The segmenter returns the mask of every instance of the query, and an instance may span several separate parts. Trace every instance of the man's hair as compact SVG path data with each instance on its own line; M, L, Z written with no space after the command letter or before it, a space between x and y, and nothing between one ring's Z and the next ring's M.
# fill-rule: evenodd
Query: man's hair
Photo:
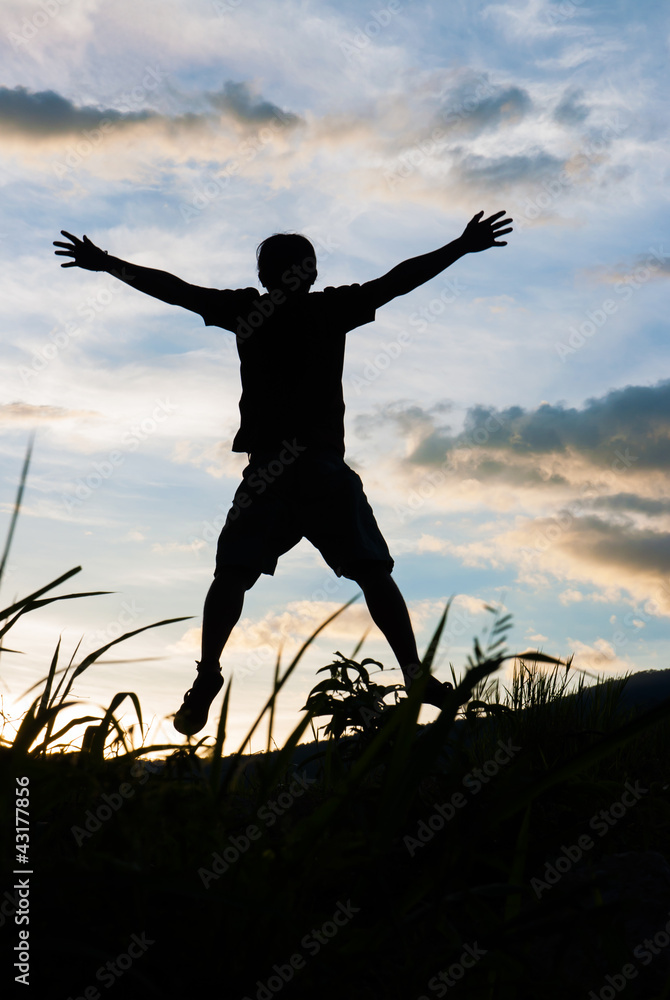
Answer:
M279 285L285 272L296 266L301 272L309 277L309 286L313 283L316 277L316 253L312 244L304 235L289 233L275 233L264 240L258 245L256 253L259 279L266 288L271 284Z

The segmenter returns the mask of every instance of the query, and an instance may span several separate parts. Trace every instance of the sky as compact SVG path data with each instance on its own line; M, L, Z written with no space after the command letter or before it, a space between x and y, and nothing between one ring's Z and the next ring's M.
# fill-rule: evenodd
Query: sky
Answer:
M202 606L212 575L217 537L247 458L230 450L238 425L239 366L233 334L204 324L196 314L159 302L102 273L60 268L52 244L62 229L89 238L115 256L218 289L256 286L255 249L272 232L302 232L315 243L319 272L315 289L376 278L402 261L456 239L474 213L504 210L515 220L506 246L464 256L438 277L379 309L376 321L348 334L344 375L346 460L359 475L396 564L394 570L423 653L450 598L454 599L433 670L443 680L462 675L475 635L484 640L494 618L486 605L512 615L509 652L539 649L596 677L670 666L670 346L667 335L667 289L670 276L668 114L669 11L657 0L388 3L238 0L163 0L139 5L125 0L4 0L0 14L0 282L4 316L0 355L0 504L8 526L26 447L35 434L31 469L0 596L5 606L79 565L83 570L53 594L107 590L108 594L53 603L23 617L3 640L0 691L5 716L16 721L32 698L25 692L45 675L57 644L62 667L127 631L170 618L188 618L117 644L74 683L75 716L106 706L117 691L137 692L149 743L181 741L168 720L195 676ZM233 677L227 749L234 752L269 695L278 649L285 667L314 629L358 592L354 582L336 576L304 538L250 592L222 659L224 677ZM402 680L391 652L360 597L310 645L279 699L274 732L279 744L295 726L318 671L367 636L360 653L382 661L387 684ZM497 674L502 688L511 684L512 660ZM202 735L214 733L220 697ZM250 748L265 748L265 727ZM424 706L421 722L438 712Z

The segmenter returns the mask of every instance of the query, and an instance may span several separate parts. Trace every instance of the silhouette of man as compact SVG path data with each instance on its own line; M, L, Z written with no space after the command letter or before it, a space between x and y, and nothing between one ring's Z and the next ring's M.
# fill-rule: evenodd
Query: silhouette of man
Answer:
M407 689L422 671L406 604L391 574L394 563L356 473L345 462L342 378L346 333L374 320L377 308L433 278L465 254L508 244L497 239L512 230L503 210L485 219L477 212L459 238L434 251L406 260L383 276L368 282L310 291L317 276L316 254L310 241L298 234L274 234L261 243L257 252L258 278L265 292L252 288L219 290L192 285L168 273L114 258L88 240L61 231L70 243L54 241L56 254L74 258L60 266L107 272L147 294L198 313L206 323L235 333L241 368L240 426L231 450L248 454L248 462L218 541L215 574L204 604L201 654L196 677L173 721L177 731L190 736L205 727L211 703L223 684L219 660L227 640L242 611L244 595L263 573L273 575L278 557L307 536L337 575L353 579L363 592L371 617L386 637L400 665ZM429 676L422 700L440 708L451 685Z

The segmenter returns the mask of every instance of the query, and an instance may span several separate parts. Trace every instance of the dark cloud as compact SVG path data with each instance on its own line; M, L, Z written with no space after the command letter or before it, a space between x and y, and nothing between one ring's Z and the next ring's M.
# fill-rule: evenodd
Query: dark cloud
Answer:
M213 106L233 116L239 121L246 123L261 124L275 119L286 125L296 124L300 119L295 114L283 111L276 105L266 100L254 97L248 85L244 82L238 83L227 80L221 92L208 94L207 98Z
M584 92L572 88L566 91L553 113L553 118L557 123L568 126L577 125L586 120L590 113L590 109L583 104L579 104L579 99Z
M119 123L134 123L160 117L150 110L124 113L113 109L100 109L90 106L80 107L53 91L31 92L24 87L18 86L12 89L0 86L0 127L4 131L19 133L31 138L47 138L76 133L99 126L103 120Z
M670 534L649 529L640 529L631 524L613 524L591 515L575 519L572 528L560 542L563 547L582 560L602 566L611 566L630 574L657 577L660 581L667 577L670 560Z
M476 135L487 129L494 129L520 120L533 108L533 103L527 91L517 86L494 87L485 80L480 80L476 86L471 82L453 89L448 95L436 117L435 125L446 125L450 131L472 135Z
M486 470L493 476L500 472L509 482L515 459L524 460L549 456L580 456L596 468L611 469L614 463L627 463L626 468L667 472L670 467L670 379L651 386L631 386L611 391L602 397L589 399L581 409L545 403L533 411L514 406L502 410L481 406L472 407L467 413L463 431L455 435L447 427L439 425L444 406L425 410L418 406L404 407L400 404L391 404L372 416L358 418L356 428L368 433L373 426L393 423L401 436L420 436L419 442L405 461L411 465L429 466L442 464L452 451L465 452L479 473ZM542 479L543 483L560 485L563 481L559 471L557 475Z
M615 512L628 511L651 515L659 515L670 514L670 498L654 499L631 493L620 493L610 496L603 496L595 498L591 503L591 507L595 509Z
M670 253L666 253L663 246L655 248L660 256L651 256L650 253L638 256L635 260L635 267L649 267L650 263L653 265L655 277L661 277L670 276Z
M103 121L118 126L130 126L145 122L177 124L190 127L211 121L214 114L187 114L169 117L149 109L137 111L122 111L110 108L103 109L90 106L79 106L53 91L30 92L26 87L18 86L14 88L0 87L0 129L6 133L12 133L36 140L76 134L99 127ZM283 112L275 105L260 98L254 98L246 84L227 81L221 93L206 95L211 105L238 122L246 122L257 125L272 120L283 126L295 124L299 119L291 113Z
M667 470L670 466L670 379L651 386L631 386L611 391L602 397L589 399L581 410L545 403L533 411L525 411L517 406L498 411L479 407L468 415L472 426L492 425L497 421L501 426L491 435L490 446L519 455L578 452L597 464L611 465L617 450L628 451L631 462L636 468ZM472 430L467 424L465 434L472 437Z
M564 161L548 153L540 151L530 154L506 155L495 157L488 157L456 151L457 158L452 170L452 176L468 186L497 193L513 188L519 184L530 185L557 177L564 169Z

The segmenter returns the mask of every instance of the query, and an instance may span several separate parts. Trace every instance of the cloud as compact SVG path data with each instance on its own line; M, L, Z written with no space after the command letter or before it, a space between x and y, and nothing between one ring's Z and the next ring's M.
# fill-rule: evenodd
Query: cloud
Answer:
M6 132L18 134L33 140L48 139L55 137L74 135L84 130L98 128L104 119L116 125L129 125L160 119L158 113L148 110L126 113L112 109L97 109L91 106L78 107L72 102L53 91L31 92L26 87L18 86L12 89L2 86L0 90L0 126Z
M594 498L591 502L592 509L611 511L630 511L652 516L670 514L670 498L662 498L658 499L641 496L631 493L619 493L609 496L602 496Z
M615 645L608 640L599 637L590 645L579 640L569 639L567 641L574 655L573 666L576 670L592 671L598 674L603 674L631 672L635 665L627 658L622 658L617 655Z
M565 93L553 113L553 119L559 124L569 126L581 124L590 115L590 108L583 104L579 103L579 98L583 95L583 91L573 88L569 88Z
M78 104L52 90L33 92L24 87L0 87L0 116L5 148L39 167L48 153L69 156L59 168L49 162L60 180L82 167L102 178L148 178L160 160L160 172L182 174L216 162L224 173L233 162L235 173L253 178L270 173L274 185L291 186L326 152L331 162L330 171L337 170L340 156L363 163L374 157L375 166L346 172L350 182L365 199L397 200L400 180L404 199L448 201L451 209L455 198L465 200L500 191L520 195L564 175L575 149L557 152L541 103L537 105L528 89L512 81L493 81L488 74L465 68L441 76L438 92L428 93L423 79L407 91L374 96L364 110L310 114L305 117L283 110L245 81L226 80L221 89L188 96L171 93L171 104L179 109L168 113L147 107L130 110L123 97L119 108ZM578 126L587 112L577 102L578 91L567 91L555 111L565 125ZM139 104L162 100L161 82L151 81L151 88L140 88ZM505 155L490 145L493 137L504 131L506 135ZM581 184L591 181L589 170L578 175ZM431 139L439 131L439 142Z
M148 108L136 110L80 105L51 90L32 92L24 87L0 88L1 150L36 170L51 172L60 184L77 187L81 182L81 171L107 181L138 181L155 185L159 175L165 189L173 177L181 189L185 178L193 173L193 164L208 165L212 176L218 176L222 170L254 177L270 152L281 149L284 138L300 120L294 113L286 112L252 92L247 84L228 81L220 93L209 93L199 96L199 105L205 109L165 113ZM183 106L198 102L184 98L181 102ZM147 92L142 100L148 101L151 95Z
M462 73L463 79L453 86L447 88L447 92L435 116L432 127L446 126L449 134L477 135L485 131L500 128L521 121L533 108L532 98L526 89L512 84L503 85L490 83L488 74L480 75L467 70Z
M586 34L589 28L580 23L580 18L586 13L586 9L580 9L583 0L565 0L561 3L548 3L544 0L527 0L526 5L500 3L490 4L483 9L481 16L487 20L490 16L499 23L504 33L509 37L535 40L544 37L548 37L558 32L572 36Z
M585 273L592 276L601 283L612 284L628 283L636 288L655 278L664 278L670 276L670 253L665 252L664 245L650 247L648 253L636 255L629 263L620 263L618 266L592 269L585 269Z
M578 603L584 600L584 596L582 592L574 589L568 589L559 594L559 601L562 605L567 606L573 603Z
M335 602L303 600L288 603L284 611L268 611L258 622L248 618L242 618L231 634L225 649L231 652L244 651L259 654L261 658L276 657L281 646L284 650L283 659L295 651L323 622L342 605ZM372 623L365 605L354 605L330 624L321 639L358 641L366 630L370 629L373 636L379 638L381 634ZM201 628L189 628L174 648L178 651L190 651L200 647Z
M226 81L221 92L207 94L207 98L213 106L234 117L238 122L260 124L277 119L287 124L295 124L300 121L299 117L292 113L283 112L278 106L253 94L248 84L243 82Z
M649 527L640 527L629 521L610 521L590 514L575 516L566 511L559 511L556 516L531 519L511 530L498 536L497 543L503 556L521 566L540 566L558 579L592 583L602 590L611 589L614 584L640 601L652 598L657 601L661 614L670 615L670 588L667 582L667 570L670 563L670 532Z
M586 401L582 408L545 403L532 410L515 405L503 409L475 406L468 410L462 431L456 432L444 422L451 409L447 400L430 409L398 402L357 417L358 428L369 437L383 431L396 438L393 459L387 459L386 499L402 520L467 510L468 525L465 538L457 521L441 531L425 528L406 549L433 558L452 557L468 567L502 569L508 565L519 567L519 581L542 589L551 586L551 578L596 586L599 593L588 596L591 601L606 593L613 599L625 600L624 591L639 601L653 595L670 615L670 589L665 586L670 558L668 467L670 456L670 380L650 386L629 386ZM505 511L501 517L472 525L473 512ZM577 588L569 588L560 599L564 604L578 600Z
M230 635L225 651L250 652L255 663L258 656L267 662L274 661L281 646L284 660L294 653L316 629L327 618L341 607L341 603L308 599L289 602L283 611L269 611L257 621L243 617ZM367 631L367 642L384 640L382 634L372 621L365 603L355 603L331 623L318 638L318 643L344 641L354 646ZM427 626L431 636L445 608L446 599L432 600L408 602L412 624L417 637ZM484 609L484 601L467 595L458 595L453 602L445 636L454 622L471 624L473 615ZM174 647L177 652L190 652L200 648L201 628L189 628ZM382 661L385 667L396 668L397 663L390 650ZM348 647L342 650L344 655L349 655Z
M5 132L18 134L35 141L74 135L97 128L104 122L116 127L127 128L143 124L169 125L175 131L192 130L195 126L225 121L248 125L258 125L273 121L286 128L300 121L297 115L283 111L276 105L253 93L248 83L225 81L221 92L210 92L205 95L207 101L216 111L199 113L189 112L169 116L147 108L137 111L80 106L52 90L33 92L22 86L11 88L0 86L0 125Z
M507 192L521 185L539 184L544 180L552 179L564 170L565 160L542 150L532 152L490 157L474 153L462 152L456 156L452 169L454 179L464 186L478 193L498 193Z
M0 404L0 424L8 426L33 426L41 424L49 425L56 421L90 419L99 420L101 415L95 411L73 410L64 407L45 405L35 405L24 402L14 402L12 403Z
M537 486L562 486L587 478L590 473L606 470L646 470L665 473L670 462L670 379L651 386L631 386L612 390L602 397L588 399L582 409L544 402L532 411L515 406L499 409L479 405L468 409L463 430L456 435L437 422L450 405L445 402L426 410L417 405L387 404L374 414L358 415L355 429L364 438L376 427L392 424L409 445L404 465L426 467L443 466L451 457L462 476L467 470L485 480L503 477L506 481Z

